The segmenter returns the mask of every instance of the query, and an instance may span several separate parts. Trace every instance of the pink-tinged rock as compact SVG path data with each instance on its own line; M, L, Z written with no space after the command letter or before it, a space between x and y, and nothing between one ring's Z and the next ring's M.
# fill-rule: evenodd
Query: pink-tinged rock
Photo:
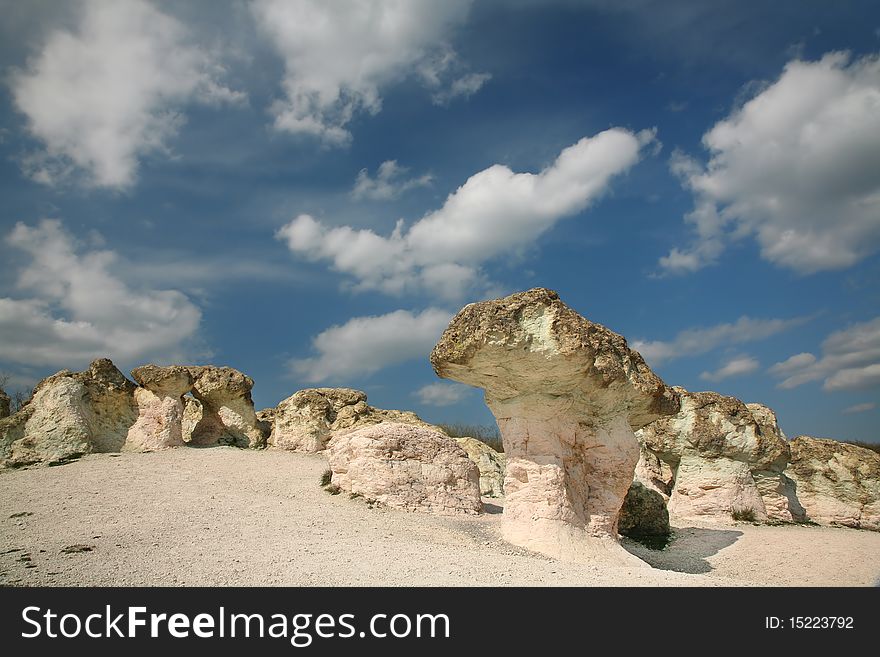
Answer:
M333 437L329 446L329 462L332 473L332 483L344 491L378 501L390 507L445 515L476 514L482 510L479 482L479 470L455 440L432 429L402 423L385 422Z
M132 377L140 386L134 394L138 409L137 421L130 428L125 446L125 450L144 451L184 445L183 428L184 403L182 397L192 389L193 379L186 367L178 366L162 367L151 364L136 368L132 372Z
M790 442L791 461L784 473L796 483L798 499L805 509L808 520L825 525L836 525L880 531L880 454L866 448L829 439L798 436Z
M496 300L467 305L455 316L431 354L431 363L439 376L483 388L487 405L492 410L501 432L507 461L505 481L504 534L508 541L556 557L576 560L607 559L631 565L645 565L618 545L618 515L632 480L640 449L633 430L678 410L678 396L656 376L623 337L582 317L562 303L555 292L540 288Z

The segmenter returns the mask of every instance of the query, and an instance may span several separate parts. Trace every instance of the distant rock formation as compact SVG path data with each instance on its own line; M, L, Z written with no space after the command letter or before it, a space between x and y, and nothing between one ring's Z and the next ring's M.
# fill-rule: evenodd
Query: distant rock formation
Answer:
M480 490L481 494L488 497L499 498L504 496L504 489L503 485L506 462L505 454L498 452L482 441L469 437L454 438L465 451L470 459L477 465L480 473Z
M828 439L799 436L790 442L791 460L784 473L795 483L798 499L806 512L807 519L820 524L835 525L866 529L880 530L880 454L865 448Z
M446 515L475 514L482 510L479 485L479 470L455 440L430 428L394 422L385 422L334 436L329 445L329 462L332 473L332 483L343 491L377 501L395 508Z
M632 432L661 417L678 412L678 396L656 376L622 336L587 320L565 306L554 291L539 288L500 299L467 305L455 316L431 354L431 362L437 375L485 389L485 398L500 428L507 460L505 482L504 534L508 541L553 556L577 560L603 557L631 565L645 565L618 546L618 516L639 458L639 444Z
M783 472L789 460L789 446L772 410L759 404L745 404L736 398L723 396L713 392L691 392L675 387L682 404L678 414L656 420L636 433L642 445L640 461L636 471L636 480L668 498L668 509L671 519L714 518L729 521L734 511L748 511L758 520L792 521L804 519L804 512L797 500L793 483Z
M138 418L138 408L134 398L135 386L107 359L94 360L86 371L77 373L63 370L39 382L34 389L32 399L19 411L0 421L0 464L7 467L17 467L42 463L51 465L64 462L91 452L105 452L120 451L125 444L129 429Z
M259 447L265 444L262 428L258 426L250 395L253 380L232 368L207 366L190 367L145 365L134 369L132 375L139 385L132 383L107 359L97 359L86 370L78 373L63 370L37 383L30 402L13 415L0 419L0 466L7 467L60 463L94 452L145 451L188 444L232 444L244 447ZM184 395L191 391L198 399Z
M360 428L386 422L395 422L430 428L439 431L439 428L424 422L414 412L378 409L367 404L367 396L364 392L348 388L316 388L300 390L284 400L271 412L272 430L267 443L272 447L307 453L316 453L324 450L333 436ZM264 417L268 419L269 413L264 410Z

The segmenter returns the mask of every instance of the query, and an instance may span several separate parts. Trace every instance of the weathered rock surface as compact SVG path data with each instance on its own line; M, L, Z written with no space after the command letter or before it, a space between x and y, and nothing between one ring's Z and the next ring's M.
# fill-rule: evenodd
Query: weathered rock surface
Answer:
M133 395L138 407L138 418L128 431L125 450L144 451L184 445L183 430L184 403L182 398L192 387L193 379L187 368L180 366L172 366L162 367L151 364L132 369L131 375L139 385Z
M773 411L760 404L745 404L736 398L723 396L713 392L689 392L681 388L674 388L681 400L681 409L677 415L658 419L637 433L643 445L640 462L636 470L636 480L668 497L668 512L673 519L714 519L729 521L734 510L751 511L757 520L793 521L803 519L803 510L796 499L792 482L783 472L789 458L788 442L779 428Z
M507 462L505 481L504 535L511 542L552 556L577 560L603 557L633 565L645 565L618 546L618 515L632 480L640 448L633 432L658 418L678 412L678 397L648 367L639 354L629 348L625 339L603 326L588 321L562 303L555 292L539 288L496 300L467 305L455 316L431 354L431 362L437 375L484 389L486 402L495 416L502 435Z
M618 529L619 533L631 537L656 536L668 535L670 531L669 517L666 498L655 489L637 480L634 480L625 498L620 514Z
M880 530L880 454L865 448L828 439L799 436L790 442L791 460L785 474L795 482L798 499L805 509L807 519L820 524L838 525L865 529Z
M87 370L77 373L63 370L41 381L34 389L32 399L18 412L0 421L0 464L9 467L18 467L26 465L60 463L91 452L119 451L125 442L129 428L137 418L137 407L134 398L135 387L107 358L93 361Z
M408 424L385 422L334 436L329 445L329 462L332 473L332 482L344 491L378 501L391 507L447 515L479 513L482 509L479 485L479 470L455 440L435 430Z
M11 399L5 392L1 387L0 390L0 419L7 417L11 414Z
M465 451L470 459L477 465L480 473L480 489L481 495L496 498L504 497L504 475L506 464L506 458L504 453L499 453L482 441L469 437L454 438Z
M251 395L254 383L251 378L239 371L230 367L202 366L190 366L186 368L193 379L192 396L201 403L201 417L192 429L189 442L194 445L204 446L221 444L242 447L258 448L265 446L265 437L257 419ZM191 407L191 413L195 414L195 406Z
M274 410L272 417L273 424L268 443L273 447L308 453L316 453L324 450L333 436L360 428L386 422L394 422L439 429L422 421L414 412L378 409L367 404L367 395L362 391L346 388L316 388L300 390L281 402Z

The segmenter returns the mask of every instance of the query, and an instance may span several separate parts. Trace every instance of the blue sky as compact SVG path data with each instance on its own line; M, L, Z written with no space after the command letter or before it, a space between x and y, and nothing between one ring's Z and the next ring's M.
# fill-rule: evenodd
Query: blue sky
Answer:
M496 1L335 3L273 0L177 3L145 0L23 3L0 1L2 238L0 242L0 368L20 390L60 368L82 369L93 357L110 356L124 371L146 362L208 362L231 365L254 377L256 407L271 406L301 388L322 385L360 387L375 406L412 409L432 422L492 422L479 391L436 379L426 357L451 315L466 303L537 286L553 288L579 313L626 336L667 383L763 402L776 410L785 433L878 441L880 368L880 8L873 2Z

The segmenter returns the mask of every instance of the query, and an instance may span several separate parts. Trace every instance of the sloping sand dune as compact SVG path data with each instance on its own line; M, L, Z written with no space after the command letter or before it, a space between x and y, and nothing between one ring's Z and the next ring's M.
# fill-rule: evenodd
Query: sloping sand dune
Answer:
M656 568L614 568L603 565L562 563L507 544L500 537L498 500L486 499L490 512L480 517L451 519L371 507L362 499L328 495L318 485L327 462L321 457L278 451L254 451L223 447L206 449L181 448L148 454L95 454L61 467L3 472L0 476L0 585L242 585L468 586L522 585L611 586L875 585L880 577L880 533L845 529L794 526L712 525L679 527L671 545L659 553L627 540L626 547Z

